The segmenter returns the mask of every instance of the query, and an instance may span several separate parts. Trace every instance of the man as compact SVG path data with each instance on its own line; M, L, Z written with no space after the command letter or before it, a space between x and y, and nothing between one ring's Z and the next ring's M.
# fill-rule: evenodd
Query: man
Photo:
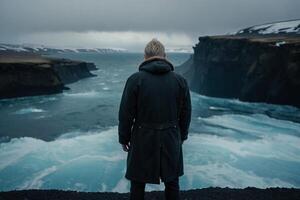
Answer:
M175 67L166 59L165 48L158 40L154 39L146 45L144 55L145 60L139 65L139 71L131 75L127 80L123 93L120 105L119 116L119 141L122 146L124 151L128 152L126 178L131 180L130 197L131 200L140 200L144 199L145 183L159 184L161 179L165 185L165 196L167 200L175 200L179 199L179 188L178 177L183 175L183 166L182 145L183 141L187 139L189 126L191 117L191 105L190 94L187 82L183 77L173 72Z

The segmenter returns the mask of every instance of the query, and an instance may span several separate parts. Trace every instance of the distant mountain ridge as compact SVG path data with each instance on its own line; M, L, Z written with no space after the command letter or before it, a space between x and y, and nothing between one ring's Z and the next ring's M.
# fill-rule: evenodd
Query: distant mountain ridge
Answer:
M26 44L10 44L0 43L0 52L6 51L21 52L36 53L41 54L62 53L100 53L104 54L111 53L124 53L133 52L126 49L120 48L66 48L50 47L42 45ZM178 48L166 48L166 52L169 53L192 53L192 48L188 47L180 47Z
M127 50L126 49L116 48L59 48L49 47L42 45L38 45L20 44L22 45L14 44L6 44L0 43L0 51L7 51L24 52L37 53L42 54L61 53L84 53L88 52L93 53L104 53L102 54L109 53L118 53L127 52Z

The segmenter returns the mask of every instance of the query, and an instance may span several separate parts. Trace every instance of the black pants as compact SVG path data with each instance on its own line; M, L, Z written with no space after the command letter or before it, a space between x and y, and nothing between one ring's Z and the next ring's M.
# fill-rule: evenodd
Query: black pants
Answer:
M168 182L164 182L165 188L165 199L168 200L178 200L180 199L179 194L179 181L177 177L175 180ZM146 184L141 182L131 181L130 196L130 200L144 200L145 186Z

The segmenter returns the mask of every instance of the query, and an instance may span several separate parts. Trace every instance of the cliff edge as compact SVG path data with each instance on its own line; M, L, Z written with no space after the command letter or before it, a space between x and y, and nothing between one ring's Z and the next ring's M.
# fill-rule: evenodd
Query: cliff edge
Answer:
M97 69L94 64L80 61L74 61L66 59L54 58L48 58L32 53L9 51L0 51L0 99L7 98L12 98L16 97L38 95L58 93L62 92L64 89L68 89L64 84L69 84L83 78L96 76L89 71Z
M261 189L249 187L242 189L225 188L213 187L208 188L198 189L183 191L181 191L181 199L194 200L260 200L298 200L300 197L300 189L290 188L273 188ZM129 193L103 192L80 192L72 191L50 190L22 190L18 191L0 192L0 200L65 200L69 199L76 200L112 200L129 199ZM151 192L146 192L145 197L146 200L160 200L164 199L164 194L160 191L155 191Z
M279 33L267 31L266 28L270 29L270 25L265 27L259 26L260 28L245 29L247 31L240 31L234 35L211 36L199 37L199 43L194 46L194 53L188 61L182 65L176 68L176 71L183 75L189 82L191 90L204 95L216 97L231 98L236 98L243 101L256 102L263 102L277 104L290 105L300 107L300 35L296 32ZM264 34L259 34L264 27ZM250 34L252 29L257 30L252 34ZM300 20L299 23L298 30L300 26Z

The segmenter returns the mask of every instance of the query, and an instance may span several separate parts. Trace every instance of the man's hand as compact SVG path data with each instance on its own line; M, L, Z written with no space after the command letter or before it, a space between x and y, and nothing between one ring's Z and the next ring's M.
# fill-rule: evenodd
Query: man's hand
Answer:
M122 144L122 147L125 152L128 152L130 147L130 143L126 144Z

